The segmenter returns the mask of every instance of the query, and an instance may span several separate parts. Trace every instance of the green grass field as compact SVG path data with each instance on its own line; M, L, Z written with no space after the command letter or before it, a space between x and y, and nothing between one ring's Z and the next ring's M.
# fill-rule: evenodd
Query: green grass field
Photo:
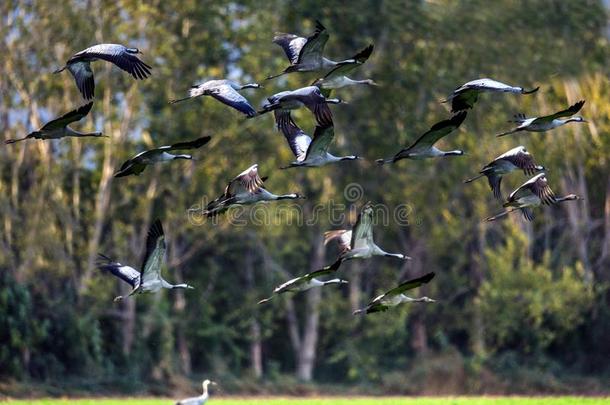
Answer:
M497 405L535 405L569 405L584 404L589 405L610 404L610 398L556 397L416 397L412 398L394 397L345 398L337 397L316 398L308 399L278 398L259 397L257 398L221 398L209 400L208 405L351 405L486 405L490 404ZM173 399L122 398L110 399L50 399L30 400L8 401L12 404L46 405L166 405L175 403Z

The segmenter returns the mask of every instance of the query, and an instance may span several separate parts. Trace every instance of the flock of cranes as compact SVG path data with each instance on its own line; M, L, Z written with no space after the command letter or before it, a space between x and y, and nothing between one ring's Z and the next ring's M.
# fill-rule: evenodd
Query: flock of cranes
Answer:
M334 137L334 123L330 104L346 104L339 98L329 98L332 91L346 86L377 85L372 79L354 80L347 76L368 60L374 49L372 43L350 58L336 62L323 55L329 36L328 30L317 21L314 33L307 37L283 33L277 34L272 40L285 51L289 64L282 72L267 79L295 72L315 72L322 76L310 85L294 90L288 90L269 96L258 112L240 92L245 89L261 89L258 83L241 84L230 80L212 80L190 87L187 97L169 101L175 103L202 96L209 96L251 118L273 111L276 126L283 135L296 159L283 168L316 167L346 161L362 159L356 155L336 156L327 152ZM496 199L502 200L501 179L517 169L532 177L510 194L503 204L504 211L485 220L492 221L519 210L527 221L533 219L532 208L582 198L573 194L557 198L548 185L544 167L538 164L523 146L517 146L499 156L483 167L477 176L463 181L467 184L485 175ZM327 231L323 243L337 242L341 253L331 265L288 281L275 288L272 295L258 303L268 302L275 295L334 284L340 285L348 282L339 278L321 279L335 274L344 261L382 256L406 260L411 258L401 253L388 253L375 244L373 237L374 214L372 204L368 203L362 207L355 225L349 229ZM453 116L435 124L410 145L389 158L376 160L379 165L395 163L403 159L441 158L464 155L462 150L441 151L434 144L460 127L467 117L467 110L473 108L481 93L492 92L501 93L530 94L540 90L508 85L488 78L468 82L458 87L443 102L450 102ZM171 284L161 276L165 251L165 237L161 223L158 219L151 227L146 238L145 257L139 270L119 263L100 253L97 264L100 270L110 273L132 286L131 294L153 293L163 289L194 288L187 284ZM69 70L84 100L92 100L95 94L94 75L90 63L100 60L112 63L139 80L149 78L152 68L140 59L138 49L115 44L98 44L75 54L56 73ZM218 215L233 206L268 201L306 198L298 193L275 194L264 188L265 178L258 175L258 165L254 164L230 181L221 195L209 203L203 213L208 216ZM210 136L143 151L122 164L114 177L138 175L149 165L179 159L192 159L191 155L169 153L201 148L210 141ZM68 127L86 116L92 110L93 100L85 104L51 121L22 138L5 140L9 144L33 138L43 140L67 137L104 137L100 132L82 133ZM521 114L515 116L516 127L497 136L504 136L521 131L548 131L566 124L587 122L581 117L576 115L586 102L580 101L570 107L550 115L528 118ZM412 298L404 294L432 280L435 274L431 272L416 278L405 281L374 299L365 307L354 312L358 314L375 313L407 302L435 302L428 297ZM291 110L306 107L312 114L316 124L312 138L302 130L292 117ZM210 380L203 381L203 396L177 402L182 405L202 404L207 399ZM115 301L125 299L120 295Z

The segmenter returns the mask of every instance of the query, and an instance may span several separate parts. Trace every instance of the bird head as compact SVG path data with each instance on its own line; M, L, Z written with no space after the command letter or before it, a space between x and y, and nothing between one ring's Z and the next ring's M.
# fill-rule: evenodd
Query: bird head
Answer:
M584 198L578 195L574 194L569 194L564 197L564 200L584 200Z
M365 79L363 82L364 84L374 86L381 86L378 83L371 79Z
M569 121L574 122L582 123L586 123L587 121L583 117L579 116L574 116L569 119Z
M129 53L136 54L142 54L142 52L137 48L128 48L125 50Z
M420 301L425 302L436 302L435 300L425 296L420 298Z

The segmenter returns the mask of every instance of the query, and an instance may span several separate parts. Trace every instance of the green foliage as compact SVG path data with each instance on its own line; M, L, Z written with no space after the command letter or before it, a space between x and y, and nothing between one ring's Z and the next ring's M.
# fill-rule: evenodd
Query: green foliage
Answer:
M486 335L489 347L499 350L503 348L520 351L525 354L538 353L546 349L553 343L585 322L585 315L591 308L593 297L592 289L581 282L583 275L582 265L577 263L574 268L564 267L555 272L551 271L550 252L544 252L541 263L534 263L527 255L527 238L513 227L508 229L504 245L488 249L485 253L485 268L488 272L488 277L481 286L478 297L485 319Z

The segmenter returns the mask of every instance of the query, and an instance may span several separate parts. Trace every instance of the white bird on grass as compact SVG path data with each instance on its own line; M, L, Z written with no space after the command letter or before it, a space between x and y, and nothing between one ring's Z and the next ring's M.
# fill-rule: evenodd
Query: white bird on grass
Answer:
M176 402L175 405L202 405L206 403L209 398L208 387L210 385L217 385L217 383L207 379L202 382L202 387L203 391L202 395L195 397L187 398Z

